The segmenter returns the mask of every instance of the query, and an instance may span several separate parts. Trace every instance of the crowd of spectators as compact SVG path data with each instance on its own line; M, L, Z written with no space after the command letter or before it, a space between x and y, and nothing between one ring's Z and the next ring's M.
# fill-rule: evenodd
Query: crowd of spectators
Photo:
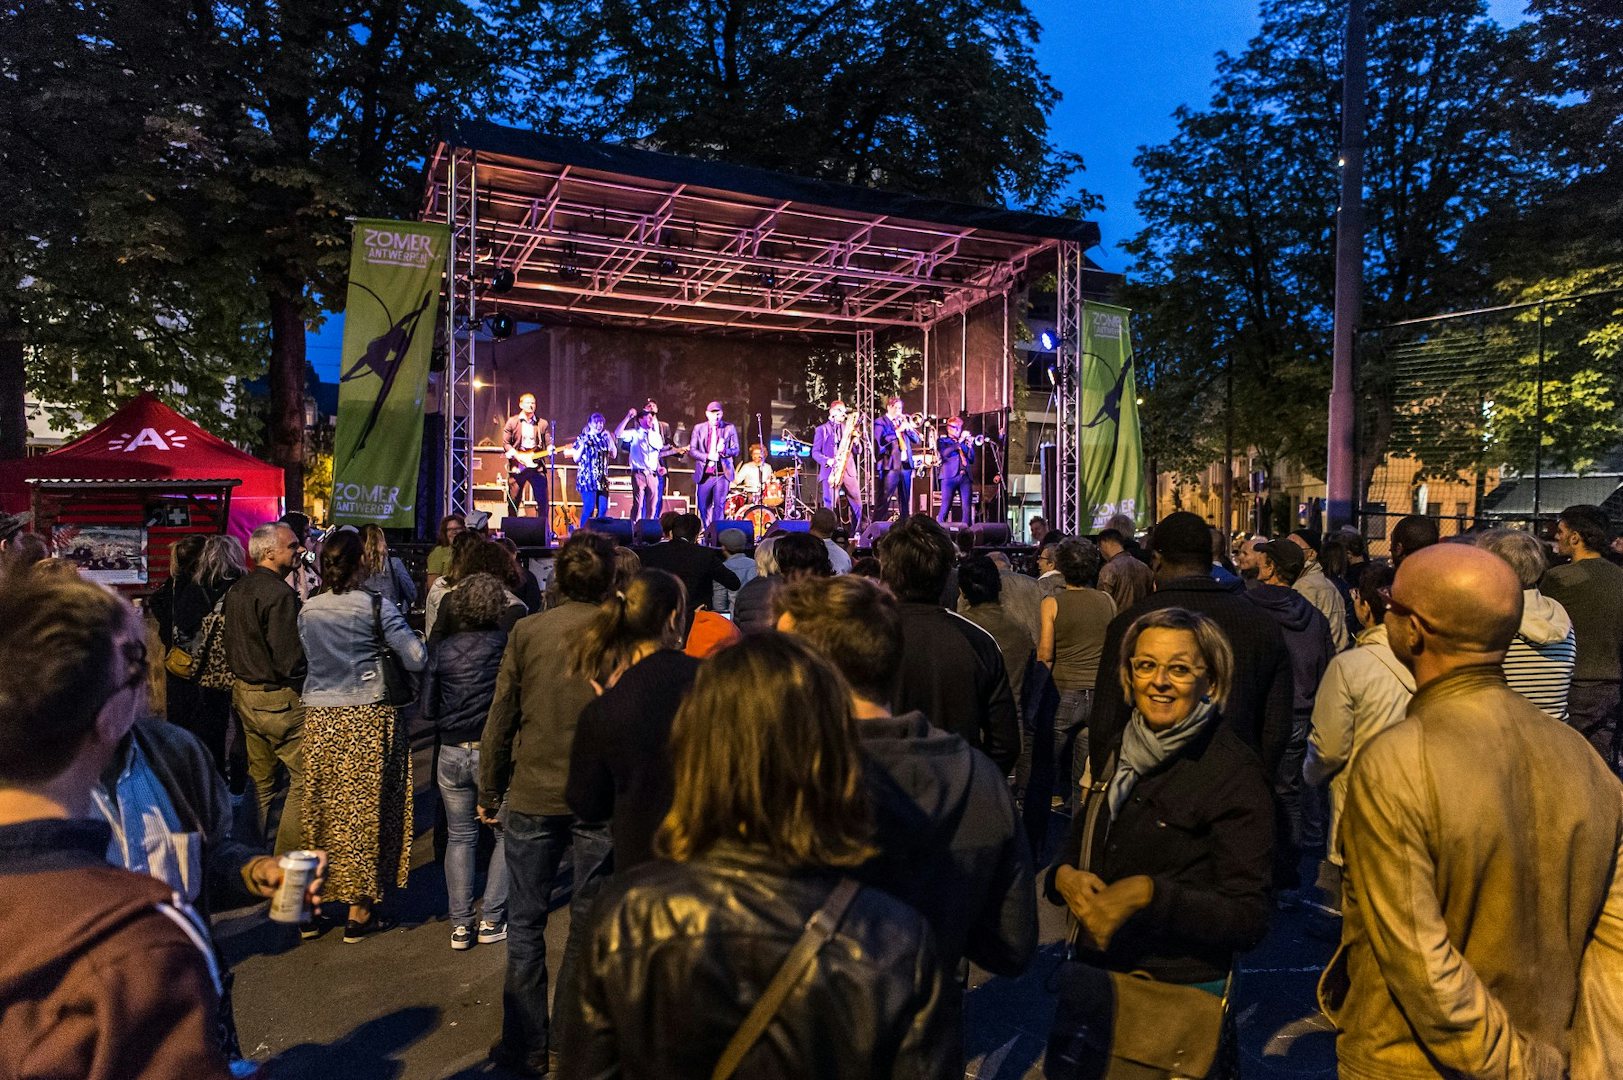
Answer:
M926 515L904 517L856 554L828 514L756 541L730 529L708 548L695 515L667 514L660 543L629 550L603 531L577 531L543 564L451 515L419 581L376 526L333 529L318 541L300 514L258 528L249 539L187 537L173 546L167 581L137 609L19 537L0 559L0 647L30 662L0 667L0 920L16 944L0 965L0 1076L248 1076L208 915L272 896L297 850L317 860L297 934L360 943L393 925L390 895L407 884L415 835L413 738L430 752L452 950L506 944L497 1065L519 1075L962 1077L967 966L1016 977L1034 962L1040 901L1064 907L1073 931L1048 987L1055 1000L1045 1075L1093 1077L1129 1063L1154 1075L1236 1075L1231 993L1239 956L1263 940L1277 905L1305 905L1340 923L1341 946L1319 985L1344 1076L1623 1076L1623 785L1618 780L1623 584L1604 511L1579 505L1561 513L1551 547L1530 532L1500 529L1444 539L1423 515L1393 528L1388 562L1350 532L1228 539L1192 513L1169 514L1144 538L1120 515L1090 538L1033 530L1036 549L979 550ZM550 966L545 929L567 866L569 934ZM253 819L234 828L234 794Z

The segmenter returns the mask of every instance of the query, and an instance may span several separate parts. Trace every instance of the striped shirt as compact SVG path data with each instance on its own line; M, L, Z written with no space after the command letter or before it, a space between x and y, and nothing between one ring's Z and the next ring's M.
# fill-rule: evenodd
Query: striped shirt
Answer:
M1535 645L1520 633L1515 636L1504 659L1503 669L1508 685L1553 718L1564 721L1567 714L1567 700L1576 660L1576 642L1574 630L1569 629L1564 639L1543 645Z

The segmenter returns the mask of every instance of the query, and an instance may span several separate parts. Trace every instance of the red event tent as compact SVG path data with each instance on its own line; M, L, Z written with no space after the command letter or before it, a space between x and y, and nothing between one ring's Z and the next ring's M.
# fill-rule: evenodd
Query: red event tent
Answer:
M40 457L0 463L0 508L15 514L30 509L29 479L168 479L185 480L234 478L243 481L231 495L229 533L245 540L254 527L281 516L284 491L283 471L240 450L169 408L150 393L142 393L86 434Z

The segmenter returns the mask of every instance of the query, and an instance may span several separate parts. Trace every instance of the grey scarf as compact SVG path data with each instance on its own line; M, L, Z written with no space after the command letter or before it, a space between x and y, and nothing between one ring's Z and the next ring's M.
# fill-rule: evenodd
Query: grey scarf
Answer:
M1206 699L1200 703L1188 717L1163 732L1155 733L1145 722L1139 712L1135 709L1123 735L1119 764L1107 790L1110 818L1114 820L1139 779L1153 771L1172 758L1187 744L1194 739L1217 712L1215 703Z

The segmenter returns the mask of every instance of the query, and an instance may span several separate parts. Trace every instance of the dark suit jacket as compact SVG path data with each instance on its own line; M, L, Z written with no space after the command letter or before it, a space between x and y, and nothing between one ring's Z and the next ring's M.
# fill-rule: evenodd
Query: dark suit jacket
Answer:
M520 450L520 428L523 417L519 414L515 414L504 423L502 439L504 450ZM538 446L545 449L551 442L548 422L538 415L534 421ZM513 464L509 458L509 465Z
M913 468L915 454L903 454L904 439L908 446L916 448L922 443L921 436L915 431L901 432L886 415L874 421L874 435L878 465L884 471Z
M695 427L689 442L689 455L694 464L695 481L703 484L705 464L714 442L717 449L719 473L731 484L735 474L735 461L740 452L738 432L735 426L723 420L718 431L706 420Z
M1211 617L1227 636L1235 657L1234 683L1223 711L1223 720L1252 748L1258 750L1269 776L1273 776L1286 748L1292 724L1293 680L1290 656L1277 622L1256 605L1205 574L1157 582L1156 590L1114 618L1107 629L1090 721L1089 753L1095 775L1102 775L1110 753L1118 747L1131 710L1123 695L1119 677L1120 650L1127 627L1147 611L1176 607L1196 611Z
M709 606L713 586L718 583L728 590L738 590L741 584L735 573L725 565L725 556L721 551L684 540L675 539L637 550L643 568L657 568L671 573L682 580L687 590L689 614L700 605Z
M976 447L966 439L954 439L949 436L943 436L937 439L937 447L941 461L939 477L945 483L955 480L969 471L967 467L975 462ZM961 462L959 452L961 448L963 458Z
M833 459L837 454L844 425L829 421L815 429L812 452L812 456L819 466L819 483L828 483ZM856 459L855 435L852 449L847 461L845 474L854 480L858 478Z

